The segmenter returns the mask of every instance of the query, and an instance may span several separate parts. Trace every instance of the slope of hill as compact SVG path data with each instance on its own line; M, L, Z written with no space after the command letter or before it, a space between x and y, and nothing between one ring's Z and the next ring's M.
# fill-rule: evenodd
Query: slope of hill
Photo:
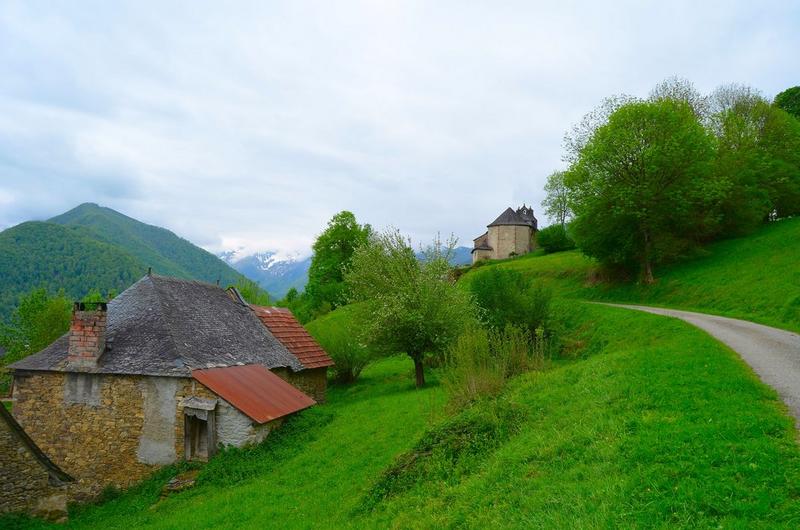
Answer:
M98 240L119 246L133 256L146 267L151 267L160 274L196 279L211 282L219 280L222 285L235 284L240 275L215 255L196 246L166 229L146 224L108 208L89 203L85 203L63 214L52 218L48 222L69 226L81 226L91 231Z
M68 295L74 298L82 297L93 288L122 291L145 274L150 266L157 273L212 282L219 280L222 285L233 284L242 276L217 257L165 229L145 224L110 209L91 204L84 204L46 222L26 222L0 232L0 320L10 314L20 295L42 285L53 292L63 288Z
M594 263L576 251L544 255L533 255L484 265L473 269L462 278L465 285L490 267L508 268L519 271L532 279L540 280L550 285L562 296L603 301L629 302L691 310L740 318L800 332L800 246L796 243L800 238L800 218L770 223L750 236L718 242L708 246L701 256L665 267L656 271L657 282L650 286L632 283L594 281Z
M732 352L685 323L648 314L576 303L571 330L584 346L575 360L559 362L546 372L521 375L497 402L485 401L451 418L443 417L444 389L436 383L415 391L407 358L390 358L369 366L357 384L330 388L328 403L295 416L257 448L224 451L200 471L196 488L159 500L161 488L183 466L165 469L140 486L105 503L82 507L72 513L70 525L75 528L141 528L230 527L305 528L314 520L334 528L408 528L459 527L578 528L797 527L800 510L800 452L791 420L784 414L775 393L758 381ZM433 440L438 443L428 451L419 448ZM492 436L501 421L502 436Z
M52 292L64 289L66 294L74 298L82 297L93 288L122 290L146 273L146 268L135 258L117 246L98 241L91 232L81 227L69 227L43 222L27 222L0 232L0 317L8 315L17 302L18 296L36 287L45 286Z

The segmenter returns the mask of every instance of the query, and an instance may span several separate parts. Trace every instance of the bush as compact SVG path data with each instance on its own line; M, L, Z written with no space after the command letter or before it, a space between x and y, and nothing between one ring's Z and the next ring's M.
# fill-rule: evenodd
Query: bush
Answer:
M546 227L537 233L537 240L538 246L542 248L546 253L551 253L575 249L575 243L569 235L567 229L559 224Z
M482 318L491 327L502 330L509 324L523 328L533 334L540 328L547 330L550 316L550 304L553 293L540 282L532 285L517 271L496 267L492 267L476 274L469 287L482 313Z
M547 341L542 334L532 335L526 330L509 325L503 331L487 330L478 327L465 332L448 352L443 380L450 399L449 406L455 409L460 409L480 398L494 396L501 392L507 379L524 372L543 368L548 351Z
M364 368L375 358L365 345L360 343L354 333L346 326L333 322L328 325L322 320L318 325L313 324L308 327L308 331L320 344L335 362L332 371L334 381L341 383L352 383L357 379Z

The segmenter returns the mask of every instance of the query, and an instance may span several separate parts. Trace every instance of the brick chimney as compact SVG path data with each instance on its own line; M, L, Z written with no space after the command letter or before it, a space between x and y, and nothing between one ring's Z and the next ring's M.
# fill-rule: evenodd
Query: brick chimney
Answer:
M68 366L76 368L95 368L106 346L107 306L105 302L91 303L75 302L69 334L69 343L67 360Z

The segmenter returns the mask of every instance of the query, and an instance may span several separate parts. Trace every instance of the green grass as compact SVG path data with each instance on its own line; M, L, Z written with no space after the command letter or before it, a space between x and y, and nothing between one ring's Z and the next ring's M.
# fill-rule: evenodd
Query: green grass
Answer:
M328 403L301 413L269 437L268 442L249 450L231 450L218 455L200 474L198 487L170 497L156 505L161 487L178 470L171 467L150 480L115 499L96 505L81 508L71 517L70 528L133 528L148 527L171 528L243 527L304 528L315 526L345 526L372 482L397 454L409 448L431 423L440 419L444 401L443 393L432 373L430 386L422 390L414 389L413 366L406 357L385 359L367 368L357 384L347 387L335 386L329 389ZM0 519L0 527L11 522ZM32 526L44 524L33 521Z
M296 416L257 449L225 451L202 470L199 486L156 503L161 485L178 469L170 468L136 488L102 504L84 507L73 514L69 527L80 528L266 528L410 528L453 527L658 528L697 527L732 528L796 528L800 523L800 455L794 427L774 392L760 382L734 353L686 323L653 315L574 302L570 315L571 338L579 345L574 358L553 362L551 370L516 377L498 401L484 401L452 418L443 417L444 394L435 382L421 392L414 389L410 362L401 356L370 365L356 385L330 388L329 403Z
M472 472L432 480L424 476L402 494L383 501L374 511L369 524L399 527L639 528L797 528L800 523L800 451L795 441L796 431L774 392L759 382L736 355L703 333L679 321L619 309L600 307L576 307L588 358L517 379L503 398L527 415L520 431L499 447L486 452L481 462L471 461ZM427 457L449 463L450 459L435 455ZM437 462L427 462L427 467L437 469Z
M708 246L701 256L655 270L658 282L650 287L633 282L607 283L592 281L594 263L576 251L544 255L530 255L477 268L465 275L461 281L467 283L474 280L486 267L502 267L516 270L533 279L541 280L552 287L557 294L567 297L615 302L628 302L698 311L741 318L800 332L800 243L800 218L771 223L749 237L722 241Z

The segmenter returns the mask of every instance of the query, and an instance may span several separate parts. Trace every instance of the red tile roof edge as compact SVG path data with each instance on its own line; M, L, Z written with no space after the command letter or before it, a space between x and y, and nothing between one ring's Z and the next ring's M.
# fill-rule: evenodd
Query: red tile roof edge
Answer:
M250 305L255 314L267 328L300 362L306 369L320 368L332 366L336 364L325 351L300 323L294 316L289 309L285 308Z

